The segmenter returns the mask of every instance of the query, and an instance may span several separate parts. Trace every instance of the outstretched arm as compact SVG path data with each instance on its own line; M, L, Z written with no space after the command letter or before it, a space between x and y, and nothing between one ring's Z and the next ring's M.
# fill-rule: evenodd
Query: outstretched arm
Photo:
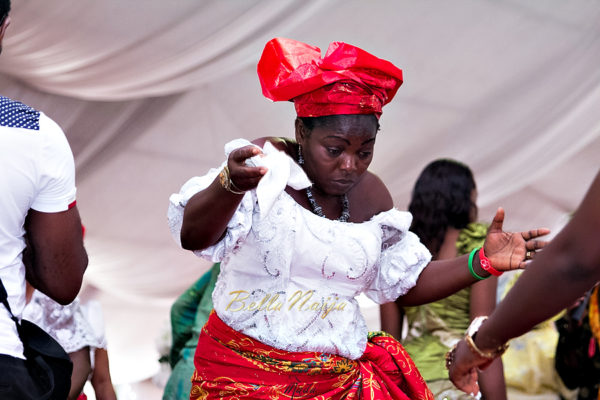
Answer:
M444 298L474 283L479 281L470 271L468 267L469 254L457 258L433 261L423 270L415 286L406 294L398 299L397 303L402 306L411 306L424 304ZM546 242L535 239L548 233L549 229L538 229L517 233L504 232L502 228L504 217L504 210L499 208L491 224L483 247L485 254L495 269L501 272L526 267L527 254L531 254L537 250L543 248ZM481 267L480 252L474 254L472 265L474 273L481 277L488 277L491 275Z
M407 293L396 300L396 304L401 307L408 306L416 306L436 301L445 298L466 287L478 281L470 272L468 268L468 264L469 254L452 259L438 260L430 262L420 275L415 286ZM476 253L473 260L473 266L475 273L483 277L488 277L491 275L483 270L480 265L478 254Z
M28 244L23 254L27 280L34 287L44 293L57 302L64 305L73 301L80 289L84 272L88 262L87 254L83 245L82 228L81 220L76 205L66 211L54 213L41 212L31 209L26 219L25 227Z
M598 234L600 230L600 173L598 173L585 197L572 219L548 246L537 256L489 318L481 327L474 340L477 347L484 351L493 351L510 339L519 336L533 328L537 324L556 314L574 302L585 292L600 280L600 247L598 243ZM477 392L476 367L484 367L490 362L472 353L465 342L461 341L454 352L450 367L450 377L458 388L467 392Z
M496 297L498 277L492 277L488 279L477 283L472 286L470 294L470 319L472 320L477 317L491 314L496 305ZM489 367L482 371L478 371L479 381L483 397L487 400L507 400L506 385L504 375L502 359L498 357Z

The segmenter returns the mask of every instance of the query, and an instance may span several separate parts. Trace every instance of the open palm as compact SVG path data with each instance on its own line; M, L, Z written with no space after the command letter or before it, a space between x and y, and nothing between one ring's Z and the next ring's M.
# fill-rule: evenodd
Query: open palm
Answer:
M495 216L489 228L484 244L484 253L490 260L493 267L500 271L506 271L525 268L528 261L534 257L535 251L543 248L548 242L535 239L551 232L545 228L541 228L520 232L503 232L503 225L505 214L503 208L498 208Z

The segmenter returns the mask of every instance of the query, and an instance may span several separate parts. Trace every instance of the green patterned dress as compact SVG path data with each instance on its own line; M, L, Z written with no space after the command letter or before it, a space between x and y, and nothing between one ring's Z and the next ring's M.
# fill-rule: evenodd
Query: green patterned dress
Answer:
M469 287L439 301L416 307L409 307L405 308L409 329L407 338L402 343L431 389L436 398L458 399L471 397L458 390L453 390L454 386L448 379L448 375L445 365L445 355L452 345L462 338L470 323L470 296L471 288ZM456 246L459 255L468 254L472 249L482 247L487 231L487 225L479 223L471 223L460 232Z

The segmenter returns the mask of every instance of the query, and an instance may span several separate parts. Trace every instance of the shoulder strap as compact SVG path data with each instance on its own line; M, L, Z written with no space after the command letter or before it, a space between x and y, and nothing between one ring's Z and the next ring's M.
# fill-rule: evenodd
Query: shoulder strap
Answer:
M13 321L17 324L17 328L19 326L18 319L13 315L12 311L8 302L8 297L7 292L3 284L1 278L0 280L0 301L2 302L9 312Z

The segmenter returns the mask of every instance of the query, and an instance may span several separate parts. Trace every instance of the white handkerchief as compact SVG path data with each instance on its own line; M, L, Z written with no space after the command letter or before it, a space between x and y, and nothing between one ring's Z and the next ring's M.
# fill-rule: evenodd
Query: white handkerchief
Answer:
M262 150L263 154L252 157L246 160L246 163L251 166L263 166L267 168L267 172L260 181L256 189L256 192L261 218L264 218L270 211L277 197L284 191L286 186L288 185L297 190L303 189L312 185L311 182L304 171L290 156L274 147L271 143L267 141ZM253 144L245 139L235 139L225 145L225 151L227 158L230 153L236 149Z

